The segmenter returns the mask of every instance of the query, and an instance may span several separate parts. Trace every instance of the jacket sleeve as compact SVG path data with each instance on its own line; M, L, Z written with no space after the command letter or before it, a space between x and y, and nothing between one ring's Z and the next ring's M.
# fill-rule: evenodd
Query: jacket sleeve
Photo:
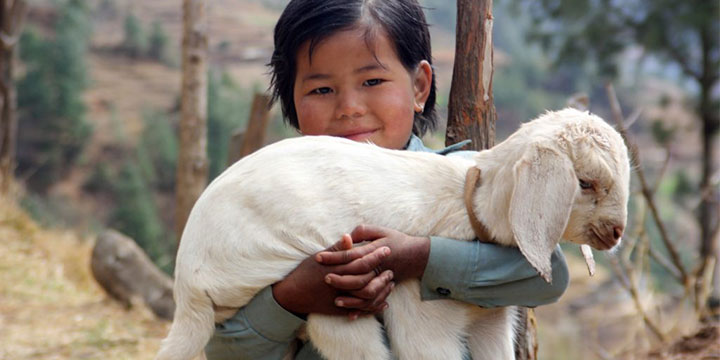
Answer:
M552 283L546 283L524 257L518 249L477 241L467 242L438 237L431 237L431 248L427 266L421 281L421 295L423 300L444 299L453 299L489 308L514 305L532 307L551 303L557 301L567 288L569 283L569 271L563 254L558 245L552 256Z
M273 360L282 358L295 338L297 330L305 321L281 307L273 298L271 286L268 286L259 293L244 307L239 310L234 316L220 324L216 324L216 328L212 338L204 350L208 360L243 360L247 359L260 360Z

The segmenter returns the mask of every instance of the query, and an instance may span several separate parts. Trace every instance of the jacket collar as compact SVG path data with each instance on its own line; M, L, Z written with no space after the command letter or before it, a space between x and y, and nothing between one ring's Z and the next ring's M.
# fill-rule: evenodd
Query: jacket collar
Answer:
M414 134L412 134L407 146L406 150L410 151L429 152L433 152L441 155L445 155L449 153L461 150L462 147L471 142L471 140L466 140L453 144L442 149L438 150L431 149L425 146L421 139Z

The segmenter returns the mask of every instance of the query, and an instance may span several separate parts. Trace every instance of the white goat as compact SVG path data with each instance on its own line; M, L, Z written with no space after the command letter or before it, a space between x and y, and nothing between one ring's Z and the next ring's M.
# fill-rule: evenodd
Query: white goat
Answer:
M275 143L236 163L209 185L191 212L178 250L174 293L177 306L173 325L156 359L163 360L189 359L201 352L213 332L216 316L212 304L238 308L246 305L259 290L282 279L304 259L332 244L360 223L382 225L415 236L438 236L466 240L475 238L463 198L466 175L474 166L481 170L481 184L474 190L470 207L498 244L517 247L547 281L551 281L551 254L560 239L605 250L617 245L626 222L630 170L626 147L618 133L597 116L571 109L548 113L524 125L508 139L489 150L479 152L472 160L429 153L390 150L333 137L303 137ZM461 359L466 343L474 359L512 359L514 308L486 309L451 300L421 301L418 280L399 282L387 300L389 307L383 314L393 353L400 359ZM391 355L382 338L381 324L373 317L361 317L353 322L342 316L309 315L306 331L313 343L327 359L391 359Z

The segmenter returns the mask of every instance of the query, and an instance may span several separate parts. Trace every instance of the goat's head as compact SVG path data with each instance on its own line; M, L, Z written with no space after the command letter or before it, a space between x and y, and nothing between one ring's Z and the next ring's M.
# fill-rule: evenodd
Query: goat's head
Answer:
M556 112L550 112L524 125L510 138L523 139L525 144L521 158L513 165L514 186L509 209L509 220L517 245L528 260L539 272L547 282L551 281L550 257L556 245L561 238L574 243L589 245L598 250L608 250L618 244L626 224L630 171L627 149L619 133L597 116L571 108Z

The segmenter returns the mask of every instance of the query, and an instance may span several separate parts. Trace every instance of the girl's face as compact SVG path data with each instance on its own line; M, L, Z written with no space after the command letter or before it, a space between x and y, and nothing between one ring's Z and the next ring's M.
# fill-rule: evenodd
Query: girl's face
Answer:
M297 56L297 69L294 87L294 100L300 132L305 135L327 135L344 137L356 141L369 141L384 148L403 149L410 137L415 113L421 111L431 89L432 69L427 61L422 61L415 70L409 72L402 64L396 55L393 45L383 32L379 32L369 44L375 48L370 50L364 37L365 31L361 28L336 33L316 45L309 59L309 42L301 46Z

